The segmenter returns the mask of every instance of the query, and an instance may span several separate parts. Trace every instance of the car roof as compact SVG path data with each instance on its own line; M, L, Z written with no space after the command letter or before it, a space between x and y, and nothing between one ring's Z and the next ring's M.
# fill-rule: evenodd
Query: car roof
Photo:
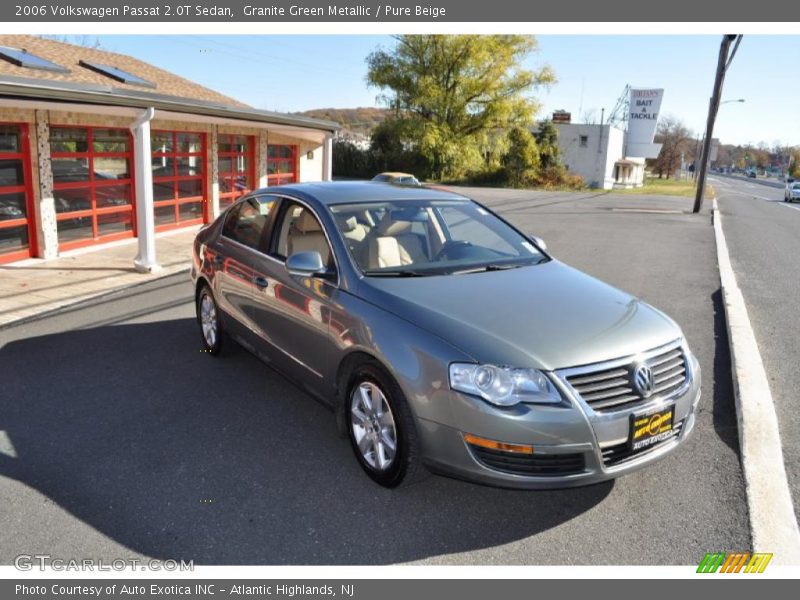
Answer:
M412 200L452 200L469 201L468 197L446 190L421 187L398 186L381 182L363 181L342 181L340 182L320 182L293 184L274 187L264 188L256 192L282 193L291 196L296 196L302 199L314 199L325 205Z
M400 172L382 172L375 176L383 176L399 178L400 177L414 177L414 175L408 173Z

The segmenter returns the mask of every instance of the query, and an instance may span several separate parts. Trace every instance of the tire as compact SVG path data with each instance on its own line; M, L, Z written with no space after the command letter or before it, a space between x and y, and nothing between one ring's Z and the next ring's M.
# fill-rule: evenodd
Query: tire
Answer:
M196 313L202 341L205 352L215 356L219 354L222 349L224 334L218 306L208 285L203 285L197 296L196 307Z
M355 455L362 468L371 479L380 485L389 488L411 484L423 478L427 471L421 462L418 439L413 415L399 386L376 362L366 362L356 367L349 377L345 402L345 418L348 435ZM390 442L394 442L394 451L392 455ZM368 404L373 404L372 413ZM365 393L369 402L365 402Z

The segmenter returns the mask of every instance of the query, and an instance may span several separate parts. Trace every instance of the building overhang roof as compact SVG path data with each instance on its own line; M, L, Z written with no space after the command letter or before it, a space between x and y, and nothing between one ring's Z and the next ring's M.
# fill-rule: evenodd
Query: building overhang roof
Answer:
M329 121L256 109L231 106L144 91L135 91L108 86L100 86L47 80L2 76L0 80L0 97L43 100L139 108L153 108L166 111L224 119L311 129L332 134L340 129L339 124Z

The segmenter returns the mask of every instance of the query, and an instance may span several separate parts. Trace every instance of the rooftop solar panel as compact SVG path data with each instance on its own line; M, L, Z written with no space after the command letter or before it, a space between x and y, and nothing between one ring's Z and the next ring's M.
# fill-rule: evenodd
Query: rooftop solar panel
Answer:
M61 73L69 73L69 70L59 65L21 49L0 46L0 58L1 58L15 65L27 68L37 69L51 71Z
M80 60L79 64L84 67L123 83L152 88L156 87L153 83L116 67L95 62Z

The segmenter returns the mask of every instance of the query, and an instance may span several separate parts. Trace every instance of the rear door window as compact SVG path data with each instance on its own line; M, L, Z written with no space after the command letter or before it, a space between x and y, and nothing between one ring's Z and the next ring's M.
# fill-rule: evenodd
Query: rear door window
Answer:
M222 235L245 246L258 250L262 247L262 242L269 220L270 215L276 204L276 199L269 197L251 197L241 202L230 209L223 228Z

